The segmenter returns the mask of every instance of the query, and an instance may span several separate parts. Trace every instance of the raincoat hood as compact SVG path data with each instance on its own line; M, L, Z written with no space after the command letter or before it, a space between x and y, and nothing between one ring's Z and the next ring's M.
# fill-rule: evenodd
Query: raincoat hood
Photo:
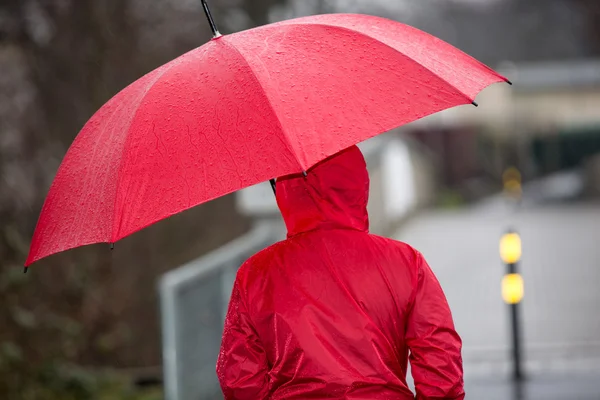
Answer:
M300 174L283 177L278 179L276 185L276 198L290 237L303 233L320 229L347 229L367 232L369 227L367 208L369 192L369 178L364 157L358 147L353 146L327 159L316 165L308 171L307 176Z

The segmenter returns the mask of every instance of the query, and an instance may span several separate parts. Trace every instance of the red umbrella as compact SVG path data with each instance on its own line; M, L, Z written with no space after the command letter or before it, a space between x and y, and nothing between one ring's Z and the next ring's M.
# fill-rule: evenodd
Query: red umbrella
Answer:
M221 37L210 17L215 37L209 42L152 71L117 94L88 121L66 154L48 194L35 231L26 265L57 252L92 243L113 243L166 217L232 192L279 176L307 171L318 162L337 152L381 133L447 108L472 103L476 95L486 86L506 79L478 61L439 39L407 25L373 16L333 14L313 16L285 21Z

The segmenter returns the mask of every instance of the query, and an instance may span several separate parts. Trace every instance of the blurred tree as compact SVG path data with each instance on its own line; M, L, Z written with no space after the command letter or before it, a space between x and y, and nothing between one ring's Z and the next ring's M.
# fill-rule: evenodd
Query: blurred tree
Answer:
M88 366L128 367L155 366L161 364L156 289L156 279L163 272L186 262L242 233L249 223L237 214L231 196L201 206L157 224L118 243L112 253L104 246L91 246L51 257L33 266L30 275L23 276L21 268L42 203L62 157L82 125L112 95L142 74L206 41L210 34L199 3L180 0L149 3L144 0L3 0L0 4L0 177L0 340L0 374L18 390L24 388L35 375L32 371L54 361L72 362ZM235 1L211 1L218 16L235 11L245 13L250 25L266 24L271 7L286 0ZM230 22L226 28L231 31L243 28ZM22 360L23 369L14 367L15 360ZM0 393L9 390L0 386Z
M590 50L590 54L597 57L600 56L600 1L596 0L574 0L573 4L581 9L581 11L587 21L586 28L586 32L588 37Z
M245 0L241 2L241 6L243 10L246 14L251 22L253 26L258 26L266 24L269 22L269 13L273 6L284 4L287 0Z

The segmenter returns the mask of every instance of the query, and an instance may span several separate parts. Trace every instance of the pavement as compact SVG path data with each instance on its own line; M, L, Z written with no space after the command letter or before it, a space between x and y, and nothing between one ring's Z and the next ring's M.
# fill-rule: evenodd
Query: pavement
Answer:
M463 339L463 353L467 399L570 400L600 400L600 203L581 203L556 199L545 202L538 185L535 195L525 199L519 208L509 204L500 196L471 207L458 210L424 212L403 227L394 237L412 245L423 253L442 284L452 310L457 330ZM509 381L511 368L508 309L501 299L500 282L506 270L499 257L498 248L500 236L510 227L522 234L523 256L519 267L525 282L525 298L520 306L524 347L524 366L527 377L519 395Z
M525 382L519 387L504 379L467 380L465 390L467 400L476 400L480 399L485 400L596 400L600 399L600 392L598 386L598 377L589 376L583 377L547 376L532 378Z

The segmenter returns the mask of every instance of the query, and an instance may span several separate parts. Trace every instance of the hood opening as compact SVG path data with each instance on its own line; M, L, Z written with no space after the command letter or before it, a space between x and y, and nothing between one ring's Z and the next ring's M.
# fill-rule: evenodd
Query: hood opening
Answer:
M332 156L309 169L306 177L301 173L279 178L276 183L276 199L286 225L289 237L302 233L319 229L351 229L367 232L369 226L367 208L369 189L369 178L364 157L357 146L353 146Z

